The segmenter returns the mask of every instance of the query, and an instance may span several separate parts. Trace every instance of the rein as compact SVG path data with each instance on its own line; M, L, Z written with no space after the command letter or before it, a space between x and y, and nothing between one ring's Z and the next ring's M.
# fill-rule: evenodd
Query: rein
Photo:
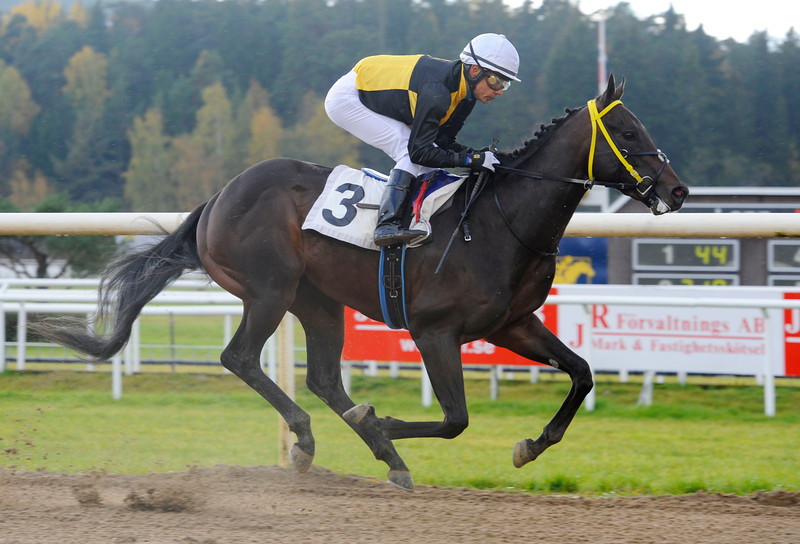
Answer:
M582 185L586 190L590 190L594 185L598 185L616 189L621 191L634 189L643 197L648 197L648 193L652 191L669 161L665 154L659 150L648 152L629 154L627 150L618 148L602 121L602 117L618 105L622 104L621 100L614 101L600 112L598 111L595 98L587 103L592 123L592 137L588 165L589 179L580 179L549 175L496 164L495 169L534 179L557 181ZM618 172L617 181L595 181L593 173L593 164L596 151L598 127L620 163L620 167L625 169L635 181L631 182L620 181ZM626 159L634 156L656 156L663 162L654 179L649 176L642 177ZM648 200L652 200L655 196L651 195Z
M498 210L508 229L516 240L526 249L530 252L543 257L550 257L558 255L558 247L555 251L551 252L544 251L530 246L516 233L504 212L500 203L497 193L495 180L493 177L492 182L493 196Z
M592 123L592 136L588 164L588 172L589 178L584 180L573 178L550 175L505 166L498 164L494 169L534 179L555 181L578 184L586 190L590 190L594 185L598 185L621 190L636 190L644 200L645 204L649 206L656 197L652 192L655 186L669 161L665 154L659 150L648 152L629 154L627 150L619 148L616 144L603 123L602 118L615 107L622 104L621 100L615 100L600 112L598 111L595 98L587 103ZM594 180L593 170L594 156L596 152L598 127L603 136L620 163L620 169L617 175L617 181L610 182ZM626 159L630 156L657 156L662 162L661 166L654 179L649 176L642 177ZM558 255L558 248L552 252L548 252L528 246L514 230L503 210L497 194L495 180L492 176L492 184L494 200L502 218L514 238L525 248L532 253L547 257ZM625 182L619 180L622 167L635 181Z

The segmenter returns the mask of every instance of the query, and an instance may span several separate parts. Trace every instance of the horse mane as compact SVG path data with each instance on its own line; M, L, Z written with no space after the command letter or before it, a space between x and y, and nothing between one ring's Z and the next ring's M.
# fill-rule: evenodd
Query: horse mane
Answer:
M513 164L518 164L522 159L534 154L545 144L551 135L564 121L583 108L565 108L566 115L559 118L552 118L550 125L541 124L538 130L534 132L532 138L524 141L522 147L509 152L501 152L497 155Z

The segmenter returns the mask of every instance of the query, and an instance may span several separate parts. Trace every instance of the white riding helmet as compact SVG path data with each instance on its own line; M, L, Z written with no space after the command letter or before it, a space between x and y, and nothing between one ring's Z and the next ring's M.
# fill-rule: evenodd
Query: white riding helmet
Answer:
M516 76L519 68L519 56L517 50L503 34L485 33L474 38L464 47L459 59L466 64L475 64L482 68L496 73L511 80L520 81Z

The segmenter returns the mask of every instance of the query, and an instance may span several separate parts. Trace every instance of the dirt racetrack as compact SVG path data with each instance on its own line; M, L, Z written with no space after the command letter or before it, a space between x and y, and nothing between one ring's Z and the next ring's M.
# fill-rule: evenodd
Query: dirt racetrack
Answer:
M634 497L590 498L577 496L516 494L423 486L410 493L380 481L357 477L343 477L317 467L302 475L273 466L251 467L220 466L179 473L146 475L87 474L71 475L0 470L0 544L187 543L219 544L270 543L401 543L408 542L497 543L513 542L568 543L795 543L800 542L800 493L772 492L744 497L702 494L671 497Z

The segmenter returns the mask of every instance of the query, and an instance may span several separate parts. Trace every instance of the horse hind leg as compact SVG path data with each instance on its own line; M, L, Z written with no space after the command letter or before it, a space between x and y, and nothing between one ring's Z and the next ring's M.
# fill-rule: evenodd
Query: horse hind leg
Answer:
M348 421L355 422L363 426L374 426L389 440L417 437L434 437L450 439L460 435L468 425L468 416L459 346L454 337L443 333L416 336L415 340L426 363L425 367L444 416L442 421L405 421L389 417L377 418L373 407L368 404L359 405L342 415Z
M243 316L239 327L221 355L221 361L224 367L242 380L272 405L286 421L289 428L298 437L290 452L292 462L298 472L305 472L311 467L315 451L315 442L311 431L310 416L304 411L263 372L260 363L260 353L267 339L277 328L285 312L280 305L251 300L245 302Z
M307 355L307 387L347 423L369 447L377 459L386 463L389 468L387 477L390 482L406 490L412 490L415 486L409 470L391 442L383 433L380 421L375 415L374 409L359 412L364 405L355 406L343 387L340 362L344 341L344 323L343 306L323 294L307 280L301 280L301 285L291 311L300 321L306 333Z

